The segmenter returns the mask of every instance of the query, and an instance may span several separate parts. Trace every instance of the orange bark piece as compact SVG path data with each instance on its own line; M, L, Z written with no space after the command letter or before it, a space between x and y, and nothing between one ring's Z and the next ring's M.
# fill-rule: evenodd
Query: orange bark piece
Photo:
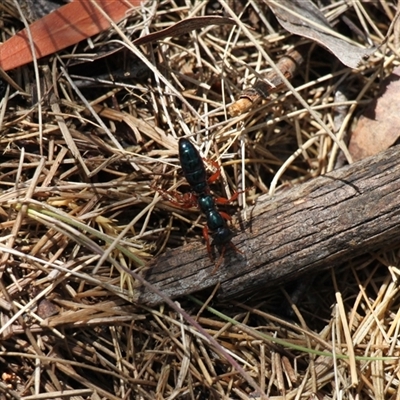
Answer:
M42 18L32 23L29 27L33 40L37 59L56 52L69 46L73 45L110 27L110 22L104 17L99 9L89 0L76 0L68 4L59 8ZM29 42L27 30L24 29L12 37L0 46L0 67L5 71L13 69L26 64L33 60L31 49ZM96 0L96 2L103 11L116 23L122 20L127 14L129 10L140 5L145 0Z

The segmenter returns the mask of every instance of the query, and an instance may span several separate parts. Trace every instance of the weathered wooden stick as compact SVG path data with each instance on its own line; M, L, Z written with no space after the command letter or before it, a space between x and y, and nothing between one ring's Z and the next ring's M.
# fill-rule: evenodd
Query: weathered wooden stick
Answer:
M293 279L304 273L316 272L339 264L374 250L399 243L400 231L400 145L378 155L353 164L293 188L272 198L261 196L256 205L248 210L249 220L237 226L238 234L232 240L244 255L228 250L217 273L211 274L215 264L210 262L204 243L199 242L169 251L155 260L144 273L147 280L172 298L220 285L218 296L223 299L237 298L241 296L250 295ZM162 301L158 296L143 288L139 288L135 296L138 303L155 304Z
M258 79L254 85L244 90L237 101L230 106L228 111L232 117L239 115L246 112L258 102L263 99L266 99L273 93L283 89L285 85L281 78L273 70L265 75L264 79ZM276 65L289 81L297 73L300 66L304 60L303 52L305 51L303 47L301 50L294 49L279 59Z

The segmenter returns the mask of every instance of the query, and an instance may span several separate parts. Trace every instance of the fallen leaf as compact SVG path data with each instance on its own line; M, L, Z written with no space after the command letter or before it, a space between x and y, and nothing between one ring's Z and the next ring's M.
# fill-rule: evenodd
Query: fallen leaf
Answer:
M76 0L71 3L64 5L42 18L32 23L29 28L34 43L36 58L40 58L56 52L83 40L109 28L111 23L106 19L98 8L90 0ZM0 68L6 71L13 69L26 64L33 60L28 31L24 29L9 39L0 46ZM144 0L95 0L99 7L115 22L121 21L133 7L138 7Z
M362 116L361 116L355 129L352 133L349 145L349 150L354 162L376 154L388 148L396 142L400 135L400 116L399 112L400 94L400 67L393 69L393 73L382 82L382 86L377 97L367 108Z
M322 13L311 0L281 0L277 1L271 0L265 0L277 18L282 27L292 33L305 37L314 41L323 46L333 53L343 64L351 68L357 68L363 59L367 57L375 51L375 48L367 49L359 47L351 43L349 39L341 35L332 29L328 21Z
M231 25L236 24L234 20L230 18L225 17L213 16L204 16L202 17L195 17L186 19L177 23L172 26L162 30L146 35L135 40L132 42L136 45L141 45L149 43L169 37L176 36L180 36L194 30L203 28L204 27L212 25Z
M38 306L37 313L40 318L45 319L58 313L59 312L58 308L55 304L50 301L46 299L42 299L39 303Z

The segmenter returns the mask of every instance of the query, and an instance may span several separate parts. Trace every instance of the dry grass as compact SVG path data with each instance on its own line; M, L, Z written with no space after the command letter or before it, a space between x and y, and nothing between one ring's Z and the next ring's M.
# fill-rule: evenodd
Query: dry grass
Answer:
M238 373L221 352L174 310L166 306L150 309L130 302L130 295L138 284L125 269L140 271L147 261L169 248L182 245L189 240L200 240L203 221L197 210L172 209L159 191L184 189L177 152L177 138L190 135L206 157L222 163L222 182L214 186L216 192L228 197L239 188L255 186L241 201L251 203L258 195L305 182L342 164L331 139L289 91L279 93L242 116L231 118L226 110L242 91L270 68L256 48L259 43L274 60L300 41L280 28L262 0L228 2L244 23L253 28L250 39L237 27L209 27L135 50L128 42L147 33L165 28L185 18L207 14L226 15L228 3L198 0L190 2L168 1L148 4L114 29L41 63L38 77L30 65L9 74L21 90L8 89L0 105L0 136L1 298L1 398L26 399L70 398L75 399L241 399L258 398L250 379L272 399L399 399L399 296L397 282L399 257L394 248L364 256L341 268L318 275L291 319L278 316L286 295L282 288L267 294L263 301L229 304L213 303L213 308L203 307L200 298L181 299L180 305L238 362L248 376ZM359 111L376 94L379 83L399 61L393 54L396 38L392 36L357 72L343 66L328 52L310 44L306 64L292 83L312 111L339 137L348 133ZM394 18L395 2L334 2L324 10L340 30L364 44L341 20L344 15L359 27L368 26L368 38L380 44ZM106 83L87 86L80 77L129 67L138 77L124 81L105 76ZM2 42L20 25L12 0L6 0L7 7L0 9ZM93 58L98 49L116 41L124 44L125 50L104 58L106 68L97 61L71 67L69 63ZM136 60L141 50L150 62L149 70Z

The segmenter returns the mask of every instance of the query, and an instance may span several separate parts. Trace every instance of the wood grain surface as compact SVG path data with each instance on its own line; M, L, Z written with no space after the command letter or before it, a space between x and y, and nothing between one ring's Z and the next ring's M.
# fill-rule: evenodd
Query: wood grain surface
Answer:
M219 270L212 276L214 265L209 259L204 243L198 242L168 251L153 261L144 272L145 279L172 298L215 287L219 283L218 296L222 299L235 299L253 294L294 279L302 274L320 271L345 262L357 256L381 248L388 248L399 243L400 223L400 147L396 146L376 156L371 157L305 183L273 197L263 196L247 211L248 221L242 219L236 227L237 234L232 241L244 254L238 254L231 250L227 251ZM134 299L141 304L157 304L162 300L146 288L139 288Z

